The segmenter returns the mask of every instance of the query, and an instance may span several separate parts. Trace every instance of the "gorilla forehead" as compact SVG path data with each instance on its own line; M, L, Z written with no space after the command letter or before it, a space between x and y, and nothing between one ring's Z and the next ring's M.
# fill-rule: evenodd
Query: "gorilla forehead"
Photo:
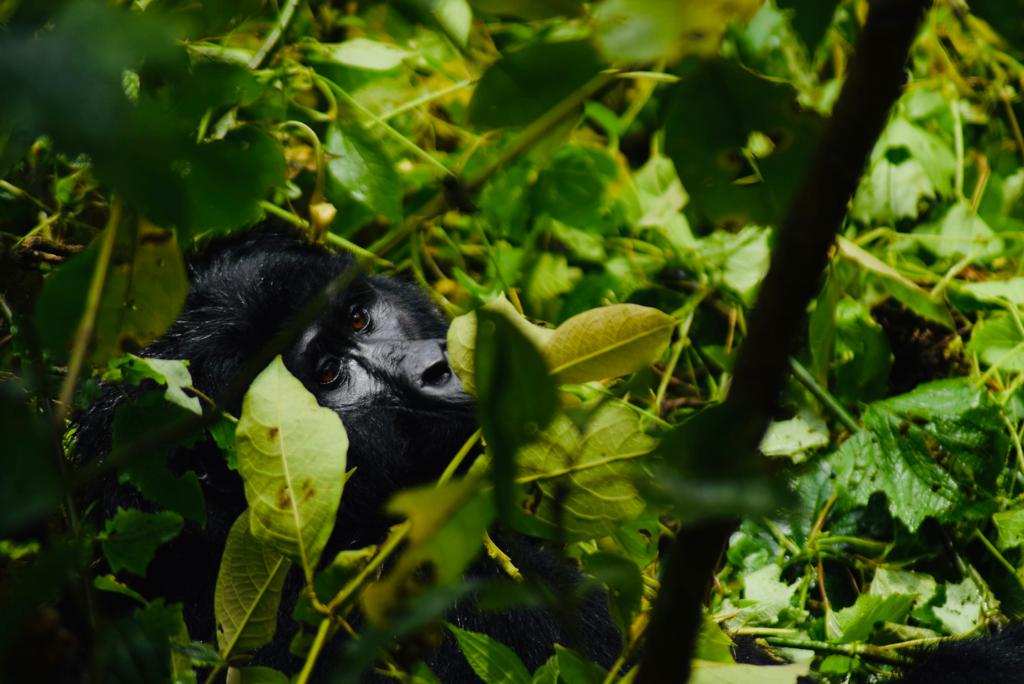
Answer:
M207 392L216 392L228 383L246 358L257 353L279 332L289 325L305 306L340 276L356 266L350 254L328 252L286 234L258 231L242 237L214 241L188 262L190 290L184 311L166 334L147 349L146 355L161 358L188 358L195 386ZM427 297L412 284L389 277L354 275L353 281L325 307L318 317L323 322L337 320L357 298L374 297L391 302L404 336L410 339L444 338L447 325Z

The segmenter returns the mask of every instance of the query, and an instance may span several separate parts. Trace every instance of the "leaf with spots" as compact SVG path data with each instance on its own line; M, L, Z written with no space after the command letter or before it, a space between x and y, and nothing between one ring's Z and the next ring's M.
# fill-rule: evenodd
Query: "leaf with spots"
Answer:
M254 537L281 553L300 562L309 579L332 530L343 487L348 441L344 427L336 413L318 405L315 398L287 369L279 355L254 381L246 394L236 434L238 469L245 482L245 494L251 508L251 527Z
M289 560L254 537L250 531L250 510L246 509L236 520L229 531L216 582L214 602L218 646L221 656L226 659L233 654L250 652L271 641L274 635L283 582L291 564Z

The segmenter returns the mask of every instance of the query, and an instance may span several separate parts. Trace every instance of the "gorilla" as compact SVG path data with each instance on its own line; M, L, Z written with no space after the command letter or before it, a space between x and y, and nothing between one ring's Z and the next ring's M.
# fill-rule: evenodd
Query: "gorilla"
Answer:
M419 288L399 279L377 276L358 276L338 293L331 293L311 321L293 324L305 307L355 266L350 255L331 253L279 230L263 229L212 244L187 262L190 290L181 316L163 336L140 353L146 357L188 360L195 389L217 398L243 371L244 364L286 333L289 338L281 353L286 366L323 405L339 413L349 437L348 467L356 470L345 486L337 523L322 558L329 559L339 550L359 548L382 541L394 521L382 512L382 506L396 490L434 480L476 428L473 403L448 365L446 346L447 323ZM209 642L214 640L213 596L218 566L230 525L246 507L241 480L212 443L174 450L170 464L175 472L195 471L202 483L206 504L206 525L188 523L179 536L161 548L146 577L135 586L145 595L183 604L190 637ZM592 591L569 620L558 620L552 611L529 607L485 614L471 597L451 608L446 618L460 627L489 634L512 648L532 671L552 655L555 642L572 647L607 667L618 657L621 642L602 595ZM137 391L120 386L106 386L101 397L76 419L80 459L102 459L110 448L114 414ZM516 534L495 532L498 542L525 576L553 583L578 585L582 577L556 553ZM288 652L296 627L290 612L303 583L295 568L286 586L274 642L257 652L254 661L294 673L302 663ZM426 662L444 683L478 681L448 633ZM97 496L108 514L117 506L153 509L133 488L110 479ZM468 573L479 578L498 578L498 564L484 557ZM238 416L240 397L222 407ZM316 670L327 670L332 657L325 653Z

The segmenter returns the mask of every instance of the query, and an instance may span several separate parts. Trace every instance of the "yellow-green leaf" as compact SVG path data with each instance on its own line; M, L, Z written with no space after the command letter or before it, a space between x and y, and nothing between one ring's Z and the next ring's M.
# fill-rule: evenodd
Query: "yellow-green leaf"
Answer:
M251 509L251 530L254 536L279 552L300 562L309 578L332 530L343 487L348 440L340 419L334 411L318 405L315 398L287 369L279 355L254 381L246 394L236 433L239 471L245 482L245 494Z
M472 394L476 393L474 362L476 350L477 316L476 310L453 319L447 335L449 363L462 382L465 389ZM553 330L541 327L526 320L503 295L486 304L483 308L501 313L541 350L553 334Z
M539 438L522 449L518 453L519 483L526 486L522 507L529 517L525 521L528 533L551 538L564 536L571 541L604 537L641 513L645 505L635 486L636 461L654 449L655 440L642 431L637 415L630 409L616 403L606 403L592 412L582 434L574 421L565 414L557 416Z
M625 375L646 367L657 360L668 346L676 319L656 309L633 304L619 304L590 310L572 317L557 328L544 348L553 375L562 383L580 383Z
M255 539L250 532L250 510L246 509L234 523L229 531L217 578L214 602L219 652L226 658L232 654L249 652L271 641L275 632L282 585L291 563L287 558Z

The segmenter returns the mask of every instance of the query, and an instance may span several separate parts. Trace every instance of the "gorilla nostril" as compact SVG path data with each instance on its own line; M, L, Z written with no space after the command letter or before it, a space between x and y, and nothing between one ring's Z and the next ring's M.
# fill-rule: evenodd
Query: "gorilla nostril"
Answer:
M442 385L450 379L451 375L451 370L446 360L439 360L424 370L421 376L421 383L425 386L437 386Z

